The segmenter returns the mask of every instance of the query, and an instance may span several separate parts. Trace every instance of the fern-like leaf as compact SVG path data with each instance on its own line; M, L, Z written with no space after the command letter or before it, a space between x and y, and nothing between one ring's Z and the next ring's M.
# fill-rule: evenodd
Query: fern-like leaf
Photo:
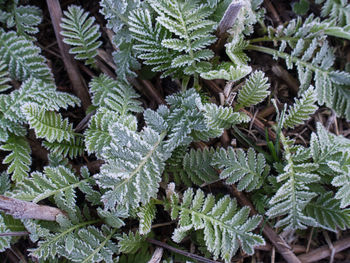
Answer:
M90 91L93 95L92 100L93 105L107 108L118 113L122 116L129 113L133 113L142 112L143 109L139 106L142 104L137 100L139 96L131 86L125 83L118 81L114 80L110 77L104 74L99 75L101 76L95 78L89 83Z
M30 126L32 128L35 130L36 134L39 138L44 138L51 143L55 141L60 142L64 140L68 141L72 138L74 138L74 135L72 126L67 119L62 120L62 116L54 112L45 111L44 109L40 110L38 104L28 103L22 107L22 110L25 115Z
M282 216L286 216L277 222L276 227L284 226L288 229L304 229L308 226L317 226L317 222L311 217L304 214L303 211L305 207L317 194L311 191L309 185L312 183L318 182L321 178L316 173L318 166L317 164L305 162L305 154L302 150L295 153L291 153L291 149L286 139L282 136L281 138L285 151L284 157L287 163L285 165L281 174L276 178L278 182L283 182L283 184L277 191L269 202L271 206L266 214L271 218ZM302 164L297 162L298 159L303 160Z
M272 55L275 58L279 57L285 59L288 68L292 68L294 64L297 69L300 82L300 91L303 92L309 88L312 80L314 80L316 97L319 104L321 105L325 104L329 107L335 110L337 114L350 118L350 94L348 86L350 85L350 74L344 71L340 71L332 69L335 59L334 52L326 40L327 34L338 36L342 36L342 32L338 31L334 28L330 29L326 26L332 26L331 23L324 23L311 15L304 21L300 18L290 21L286 27L277 29L269 28L269 36L265 39L276 43L280 42L278 51L267 47L250 45L245 48L262 52ZM292 49L291 53L285 52L288 46Z
M190 152L186 154L183 158L183 168L185 176L191 180L195 184L200 186L205 183L210 183L215 181L219 179L217 171L210 165L213 157L216 151L212 148L210 150L206 148L203 150L197 150L191 149Z
M196 73L201 73L203 70L201 61L209 60L213 56L213 52L206 48L216 40L212 33L216 25L214 21L209 20L209 17L214 11L209 5L186 1L186 2L175 0L166 0L158 1L150 0L149 3L154 10L159 15L156 19L159 24L174 34L173 37L162 40L162 46L175 51L182 51L183 53L172 61L172 67L177 68L185 67L184 73L190 75Z
M11 197L17 198L22 200L35 202L36 203L47 198L52 197L54 198L56 205L68 213L72 219L76 217L76 188L78 188L85 193L87 193L87 199L92 201L95 195L93 190L88 186L94 182L92 178L86 176L81 180L69 169L61 165L56 167L50 167L48 166L44 168L44 173L38 172L33 172L29 178L26 178L16 185L16 189L9 193Z
M328 192L318 197L319 198L315 202L311 202L306 206L305 211L306 215L315 219L319 225L319 226L323 228L331 231L336 232L338 228L342 230L349 228L350 224L350 209L340 209L340 202L334 198L332 192Z
M6 11L2 9L0 17L1 22L6 23L8 28L16 27L18 35L22 35L31 40L35 40L35 37L29 36L40 32L37 26L41 23L42 19L42 13L40 9L36 6L28 5L23 6L23 5L18 6L18 0L13 1L9 1L7 4Z
M337 161L330 161L328 162L328 166L334 171L336 176L333 178L332 182L331 182L333 186L335 186L339 188L336 193L335 198L340 200L340 207L342 208L346 207L350 205L350 175L349 177L350 171L350 152L348 151L342 156L341 160Z
M129 28L128 19L126 19L131 12L139 8L142 2L138 0L128 1L101 0L99 5L103 8L99 11L103 14L107 21L107 27L111 29L114 33L113 39L113 43L117 49L117 51L113 52L113 56L115 64L118 65L116 72L119 79L126 81L128 77L135 77L138 75L132 70L136 70L140 68L140 65L136 58L137 53L133 46L134 44Z
M193 140L192 134L207 131L206 126L203 114L198 110L202 108L201 98L198 93L194 89L190 89L186 91L169 96L165 99L170 106L170 112L166 113L167 114L166 119L169 132L167 141L165 147L172 150L178 147L190 144Z
M139 233L142 235L148 234L151 230L152 223L156 215L156 209L155 205L151 200L150 202L139 208L137 214L140 220L139 229Z
M26 121L26 117L21 110L21 108L24 104L31 103L39 105L43 109L50 111L57 111L62 108L66 109L70 106L80 105L80 102L78 98L74 96L67 93L57 91L55 86L33 78L30 78L21 85L21 88L14 91L9 94L4 94L0 95L0 110L3 114L6 119L10 120L15 123L22 123Z
M138 58L142 59L146 65L153 65L152 71L157 71L164 72L161 77L165 77L174 73L178 71L178 69L172 67L172 62L175 57L180 54L179 48L174 47L171 49L167 48L162 45L162 41L171 37L171 33L157 22L154 27L152 20L150 12L148 9L139 9L132 12L129 16L129 21L130 29L132 36L136 41L136 43L133 47L139 52Z
M30 171L30 166L32 161L31 158L31 150L28 142L25 137L20 137L12 136L7 140L6 144L0 145L0 149L6 151L12 152L3 159L3 164L10 164L7 170L7 174L12 174L12 180L17 182L21 181L28 176L28 172Z
M248 122L250 121L250 117L244 113L238 112L234 112L234 108L230 107L217 106L217 105L212 103L208 103L203 105L202 110L204 113L204 115L208 129L208 133L212 136L209 137L218 137L222 135L224 129L228 129L235 125Z
M7 84L10 80L7 66L3 60L0 60L0 92L3 92L11 88L12 87L8 84Z
M117 204L123 205L128 208L136 208L140 203L147 204L151 197L155 197L158 190L158 185L161 180L161 175L164 168L166 159L169 158L169 153L163 148L163 140L166 133L159 134L150 128L146 127L140 132L133 131L126 126L118 122L109 127L109 132L112 137L109 146L102 149L102 154L103 158L107 162L101 167L101 171L96 177L99 186L106 191L102 197L102 200L106 208L112 208Z
M119 242L118 243L118 247L120 252L128 254L133 254L137 252L145 243L145 238L142 236L141 236L139 232L137 232L134 234L133 232L129 232L128 234L123 233L123 235L119 237L118 238Z
M11 237L9 236L4 236L0 237L0 252L4 252L6 249L11 247ZM10 232L10 231L7 227L4 221L2 214L0 214L0 229L1 233L3 233Z
M324 176L334 174L334 170L330 166L330 161L336 161L340 162L344 159L344 155L350 148L350 140L342 136L337 136L329 132L319 123L317 123L317 131L311 134L310 147L312 157L314 162L319 165L318 173Z
M250 66L244 65L237 65L237 66L232 63L226 62L225 62L221 64L215 69L199 74L202 78L211 80L216 79L224 79L230 81L237 81L243 78L249 74L250 72L251 74L252 69Z
M170 206L172 210L171 214L173 219L179 216L178 228L174 232L172 238L175 242L180 242L191 229L204 231L204 238L207 249L213 254L215 259L220 257L226 262L230 262L240 245L246 254L250 255L254 253L254 247L265 243L261 236L250 232L258 226L261 220L260 216L249 217L250 208L244 206L241 210L237 209L237 203L235 199L231 199L229 196L225 196L216 202L214 196L210 194L205 197L203 192L198 189L195 195L191 188L184 193L182 203L172 202Z
M84 228L97 222L97 220L86 221L80 222L73 222L67 218L62 216L58 216L57 221L59 223L59 227L53 228L53 231L36 223L33 221L25 222L25 226L31 234L31 239L35 242L39 240L37 248L29 249L31 256L44 260L49 259L50 261L58 255L73 251L74 247L73 248L75 239L80 239L80 237L76 237L78 231ZM84 255L83 251L82 253L78 253Z
M0 229L1 233L16 232L25 231L25 229L23 225L20 220L16 219L9 215L0 214ZM1 236L0 239L0 252L2 252L11 247L11 243L15 237L7 236Z
M11 77L22 81L32 77L51 83L53 82L51 71L47 65L44 57L40 55L40 49L31 42L24 37L19 35L12 31L6 33L2 28L0 31L0 55L3 61L7 64L9 71Z
M227 150L221 149L215 154L211 163L217 167L224 170L220 174L220 179L226 179L226 184L233 184L239 182L237 186L239 191L245 190L250 192L260 186L264 178L268 175L269 171L269 167L266 162L264 157L262 153L256 154L254 150L250 147L246 154L242 149L234 150L231 146Z
M255 105L263 101L270 93L268 90L270 86L268 83L268 79L267 79L262 71L256 71L251 74L249 78L239 92L237 101L238 103L235 108L235 111L238 111L239 109Z
M103 232L96 227L90 226L82 228L77 231L71 236L68 237L72 239L70 247L67 246L67 240L65 246L60 245L59 249L59 253L65 257L73 262L81 262L88 263L101 262L112 263L114 262L113 257L118 251L117 245L113 243L111 239L116 231L116 229L111 229L104 225L102 227Z
M115 112L102 107L97 112L91 119L89 124L89 128L84 133L85 137L85 141L86 149L89 154L96 153L98 157L101 155L103 147L109 145L112 139L109 130L109 126L110 126L119 120L121 122L125 125L130 129L134 131L137 129L137 120L134 115L130 115L124 116L121 120Z
M316 111L318 107L315 104L316 100L315 91L313 87L312 86L302 94L300 99L295 99L295 104L290 107L286 116L285 117L284 122L284 126L287 127L292 128L297 125L302 124L308 119L309 119L311 114L312 114Z
M316 0L317 5L318 4L322 4L322 8L321 15L322 17L326 17L328 16L331 18L336 20L338 25L341 26L345 26L350 24L350 5L347 0Z
M68 140L64 140L60 142L56 141L52 142L43 142L43 146L51 152L61 155L64 157L68 157L72 159L82 155L84 151L85 148L84 141L81 137L73 137Z
M75 58L79 60L86 60L86 65L93 64L94 66L94 58L97 54L97 48L103 43L98 40L102 34L99 31L99 25L94 24L95 18L90 17L88 19L89 13L84 11L81 7L73 5L68 7L68 11L64 11L65 17L62 18L61 28L64 30L60 32L63 37L63 41L67 44L75 47L70 49L70 54L76 54Z

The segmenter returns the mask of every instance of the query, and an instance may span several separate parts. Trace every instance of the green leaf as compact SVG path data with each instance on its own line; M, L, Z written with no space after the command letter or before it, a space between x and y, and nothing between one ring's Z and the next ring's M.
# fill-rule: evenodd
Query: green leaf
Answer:
M254 150L250 147L246 154L242 149L238 149L235 151L231 146L227 150L221 149L214 156L211 163L217 167L222 170L220 174L220 179L226 179L226 184L233 184L239 182L237 186L238 190L241 191L245 190L249 192L261 186L263 180L268 174L270 169L269 168L264 157L262 153L256 154Z
M183 199L180 204L174 203L169 204L172 210L180 210L178 226L173 233L172 239L176 242L180 242L187 234L191 229L204 231L204 239L208 251L212 253L215 259L219 257L226 262L231 262L232 258L236 253L240 245L244 252L251 256L254 252L254 247L265 244L264 240L261 236L250 232L258 226L261 220L261 216L254 216L249 218L249 207L244 207L239 210L235 199L232 199L227 195L216 201L213 195L210 194L205 197L204 193L200 189L194 194L190 187L183 195Z
M31 157L31 150L28 142L25 137L10 136L6 143L0 146L0 150L8 151L12 152L6 156L3 160L3 164L10 164L7 170L7 173L12 175L11 179L14 181L19 182L23 180L27 177L30 170L30 166L32 162Z
M116 238L119 240L118 245L119 250L121 253L130 254L134 254L145 245L145 237L140 235L139 231L134 234L133 232L129 232L128 234L123 233L123 235Z
M62 30L60 33L64 38L63 39L64 43L75 46L68 51L72 54L76 54L74 59L82 60L86 60L87 65L91 64L94 65L95 63L94 58L97 54L97 49L103 43L98 40L102 34L99 31L99 26L94 24L95 18L92 17L88 18L89 13L84 11L81 7L73 5L68 7L68 11L64 11L64 16L62 20L61 26Z
M256 71L251 74L249 78L240 90L238 94L238 98L237 101L238 103L235 108L235 112L242 108L253 106L263 101L270 93L268 90L270 86L268 83L268 79L267 79L262 71Z
M73 129L72 126L67 119L62 120L62 116L60 114L42 109L40 110L38 105L33 103L29 103L22 106L22 111L26 117L29 124L31 128L35 129L36 135L40 138L44 138L51 143L55 141L60 142L64 140L68 141L74 137Z
M304 15L308 12L310 5L309 1L307 0L299 0L299 2L295 2L292 4L292 8L294 12L298 15Z

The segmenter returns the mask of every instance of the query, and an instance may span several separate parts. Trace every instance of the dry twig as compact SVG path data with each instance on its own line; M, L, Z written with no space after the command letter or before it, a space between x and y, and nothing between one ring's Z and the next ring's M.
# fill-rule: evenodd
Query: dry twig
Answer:
M35 203L25 201L0 195L0 210L7 214L11 215L15 218L22 219L37 219L51 221L55 221L58 215L66 215L61 210L57 208L44 205L39 205Z

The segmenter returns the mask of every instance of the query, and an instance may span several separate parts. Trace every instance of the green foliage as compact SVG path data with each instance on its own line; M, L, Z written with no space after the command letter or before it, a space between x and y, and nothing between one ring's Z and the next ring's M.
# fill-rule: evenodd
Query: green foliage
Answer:
M94 106L106 107L106 108L115 112L122 116L131 113L136 113L141 112L144 110L140 107L141 103L137 100L139 96L135 91L129 84L119 81L114 80L105 74L102 74L98 77L96 77L89 83L90 91L92 94L92 102Z
M338 115L344 116L350 120L350 95L348 87L350 84L350 74L344 71L335 70L332 68L335 59L333 48L330 47L326 38L326 34L343 37L348 37L347 33L340 27L334 27L334 23L327 22L323 22L311 15L304 21L300 18L290 21L286 27L274 29L269 27L269 36L260 39L266 41L273 41L280 44L278 50L260 46L250 45L246 48L273 55L275 58L279 57L285 59L288 69L292 69L294 64L298 72L298 76L301 84L300 88L301 92L305 91L310 85L312 80L314 81L317 100L320 105L325 104L336 111ZM285 51L288 46L293 50L290 53Z
M297 125L305 123L303 122L307 120L308 120L311 114L312 114L317 110L317 106L315 104L316 101L315 92L314 88L312 86L302 94L300 99L295 99L295 103L288 109L288 113L285 117L283 125L286 127L292 128Z
M208 129L204 134L205 136L207 132L209 137L218 137L222 135L224 129L228 129L235 125L248 122L250 121L250 117L244 113L238 112L234 112L233 107L228 107L218 106L212 103L207 103L202 106L202 109ZM200 135L197 137L201 138ZM208 140L203 138L201 139Z
M108 147L102 148L102 156L107 162L102 166L99 174L95 176L98 184L101 188L106 190L101 199L106 208L113 208L117 204L123 205L127 208L136 208L140 203L147 204L151 197L156 197L158 187L165 164L169 154L167 150L163 147L163 140L166 134L164 133L160 134L148 127L144 128L141 132L137 132L120 123L116 122L110 128L111 142Z
M0 237L0 252L4 252L5 250L11 246L10 240L11 242L11 237L9 236L7 237L3 236L5 237ZM3 218L1 214L0 216L0 229L1 233L5 233L10 231L6 226Z
M155 205L151 200L150 202L144 205L138 209L137 216L139 217L140 221L139 229L139 233L142 235L148 234L151 230L152 222L154 219L156 215L156 209Z
M23 5L18 6L18 0L12 1L7 1L6 7L0 11L0 22L5 23L8 28L16 27L18 34L24 36L29 39L35 40L35 37L29 36L39 32L38 26L42 21L42 13L40 9L35 6L27 5L23 6Z
M180 146L185 146L189 144L193 141L193 137L191 135L196 135L195 132L199 133L206 131L206 126L203 115L198 109L202 108L201 99L198 93L194 89L190 89L182 93L178 93L167 97L166 100L170 106L170 110L161 107L158 111L163 111L164 118L168 131L169 129L168 139L165 145L165 147L172 150Z
M293 11L298 15L304 15L308 12L310 5L309 1L307 0L301 0L298 2L294 2L292 6Z
M3 164L9 164L7 171L8 174L12 174L12 180L17 182L21 181L28 176L28 172L30 171L30 166L32 161L31 158L31 150L28 142L25 137L10 136L6 143L0 146L0 150L8 151L12 152L6 156L3 160Z
M67 44L75 47L70 49L70 54L76 54L75 58L79 60L86 60L86 65L93 64L94 66L94 58L97 54L97 48L103 43L98 40L102 34L99 31L99 26L94 24L95 18L92 17L88 18L89 14L88 12L84 12L82 8L74 5L68 6L68 11L64 11L65 17L62 18L61 26L63 30L60 32L63 37L63 41Z
M22 224L20 220L16 219L15 220L12 216L6 215L5 215L1 213L0 216L0 229L1 233L15 232L20 231L25 231L25 229ZM1 236L0 239L0 252L4 252L6 249L11 247L11 242L12 244L14 240L15 242L15 237L7 236Z
M31 103L23 105L22 110L27 119L28 122L31 128L35 130L37 137L41 138L45 138L49 142L55 142L53 141L61 142L64 140L68 141L72 138L74 138L73 129L67 118L63 120L61 115L57 113L51 111L47 111L44 109L40 109L38 105Z
M78 98L70 94L62 92L57 91L55 86L52 84L48 84L39 79L31 78L24 82L23 82L20 89L15 90L9 94L0 94L0 110L5 118L13 122L20 123L26 122L26 118L22 110L22 106L28 103L42 106L40 108L50 111L57 111L61 109L61 108L66 109L70 106L80 105L80 102ZM15 132L11 131L17 135L20 135Z
M329 165L331 169L333 169L336 174L336 175L332 181L332 185L337 187L339 188L335 196L336 199L340 199L341 203L340 202L340 207L343 208L349 206L350 202L350 192L349 194L350 186L350 169L350 154L348 150L343 156L343 158L339 161L329 161L328 164Z
M181 177L187 177L190 181L199 186L207 183L211 183L219 179L217 171L211 166L211 161L216 151L212 148L210 149L206 148L202 150L196 150L192 149L183 157L182 170L184 171L184 175Z
M107 21L107 27L111 29L114 32L113 43L117 49L113 54L114 61L117 66L116 72L119 79L125 80L129 77L135 77L137 76L133 70L136 70L140 68L140 65L136 58L136 52L133 46L134 42L131 36L131 32L129 30L128 17L132 11L137 9L142 3L138 0L128 0L124 1L106 0L101 0L99 5L103 8L100 11L104 16Z
M67 218L60 216L58 220L59 227L53 228L53 231L40 225L32 225L32 232L36 230L39 238L38 247L29 251L31 251L30 255L43 260L48 259L51 261L55 256L64 256L74 262L100 262L104 260L106 262L113 262L112 259L113 254L117 251L117 247L110 240L115 232L104 225L101 227L102 231L91 225L99 221L94 220L90 221L73 222Z
M216 79L224 79L230 81L237 81L243 78L250 73L252 69L251 68L250 66L242 65L237 65L237 66L232 63L225 62L221 64L220 63L216 69L205 72L200 75L202 78L211 80Z
M240 245L244 252L250 255L253 254L253 247L264 244L265 243L261 236L250 232L258 226L261 220L261 216L248 217L250 210L247 206L237 210L237 203L235 199L231 199L229 196L225 196L216 202L214 196L210 194L205 197L203 191L199 190L194 194L191 188L184 192L182 203L177 202L178 197L173 197L169 205L171 209L171 216L173 220L179 217L178 227L174 232L172 238L175 242L180 242L187 234L191 229L204 231L204 237L207 249L213 254L215 259L219 257L226 262L230 262L232 258L236 253Z
M181 68L185 74L190 75L196 73L200 73L208 67L208 64L202 62L213 58L213 52L205 47L215 42L216 38L212 33L216 25L215 21L210 21L209 16L216 10L205 4L200 5L196 2L175 0L163 1L157 1L149 0L148 2L156 13L158 14L156 21L163 27L172 33L173 33L173 36L162 39L161 44L163 47L181 53L172 59L171 66L173 68ZM164 63L169 63L166 59ZM139 35L142 31L138 30Z
M47 65L44 57L40 55L40 48L36 47L32 42L28 40L24 37L19 35L13 31L5 32L2 28L0 31L0 56L9 69L10 76L15 79L23 81L31 77L37 78L49 83L53 81L52 73Z
M249 78L244 85L240 90L238 94L237 103L238 103L235 108L236 112L237 111L242 108L249 107L257 104L263 101L270 93L268 90L270 86L268 83L268 79L267 79L262 71L256 71L251 74Z
M281 140L285 149L284 158L286 162L283 168L283 172L277 176L277 182L283 183L269 202L271 206L266 214L271 218L285 216L276 223L276 227L284 226L288 229L304 229L308 226L317 226L315 219L305 214L303 211L305 207L317 193L310 191L310 184L317 182L321 179L316 173L318 166L317 164L305 162L305 154L304 149L300 148L295 152L292 152L288 141L282 136Z
M106 262L110 263L115 262L113 259L113 255L118 252L118 248L111 240L116 230L111 229L104 225L101 227L102 231L96 227L90 226L82 228L77 231L72 235L68 237L70 240L69 248L66 240L65 247L60 247L60 254L73 262L92 262Z
M222 170L220 174L220 179L226 179L226 184L233 184L239 182L236 188L240 191L245 190L249 192L261 186L262 182L269 172L269 167L266 163L264 156L260 153L256 154L254 150L250 147L246 154L242 149L234 150L231 146L227 150L221 149L214 155L211 163L215 166Z
M49 152L55 153L64 157L68 157L72 159L82 155L84 151L85 147L83 138L79 137L73 137L68 140L64 140L60 142L56 141L50 142L47 141L43 142L43 146L47 149L51 151Z
M133 232L129 232L128 234L123 233L123 235L119 237L118 238L119 242L118 245L119 251L128 254L133 254L137 252L140 248L144 246L144 242L145 242L143 235L142 237L139 232L137 232L134 234Z
M10 195L15 198L27 201L38 202L47 198L53 197L57 206L70 214L70 216L74 216L76 208L76 188L78 188L82 191L88 193L87 200L91 196L92 190L88 185L94 181L89 177L80 180L71 170L63 166L53 167L48 166L44 168L44 173L38 172L33 172L30 177L25 179L18 183L16 189L11 192ZM98 194L96 198L99 198Z
M151 15L149 9L137 9L130 14L129 19L130 29L132 36L137 42L133 45L134 49L138 51L138 58L144 60L144 65L152 65L152 71L157 71L164 72L161 77L165 77L179 71L179 69L173 67L172 62L176 56L180 55L179 50L175 49L171 49L166 47L162 44L163 40L169 39L171 37L171 33L164 27L158 22L153 26Z
M330 192L328 192L319 196L315 202L311 202L306 206L305 211L306 215L315 219L322 228L336 232L338 228L342 230L349 228L350 224L350 209L340 209L340 205L339 201L333 198L333 194Z
M345 26L350 24L350 5L347 0L316 0L316 3L322 5L322 9L321 16L324 17L329 17L336 20L338 25L341 26Z
M221 63L215 68L206 72L203 72L199 75L203 78L208 79L223 79L231 81L238 81L246 76L251 73L252 69L246 62L250 59L244 54L243 49L246 45L246 44L241 37L236 37L238 38L233 39L230 43L226 44L226 53L232 62L225 62Z
M163 207L178 226L169 224L166 231L177 244L186 238L196 246L196 253L230 262L241 246L244 254L253 255L255 246L264 245L264 239L255 230L261 222L261 215L249 216L249 207L238 208L236 200L220 192L228 185L237 184L237 190L248 192L260 214L267 214L268 223L286 230L304 229L310 226L332 231L345 230L350 227L350 140L330 133L319 122L311 135L309 148L285 137L285 129L301 124L317 109L315 102L330 107L340 116L350 117L350 73L338 70L334 50L327 40L329 36L350 40L350 28L346 25L348 4L342 1L317 0L325 5L321 15L331 18L323 21L312 15L304 19L298 18L276 28L264 28L262 0L243 0L234 2L227 0L188 1L178 0L100 0L101 11L112 34L113 53L118 81L102 73L95 65L96 50L101 46L99 27L88 13L78 6L69 6L62 21L64 41L72 46L71 52L91 66L96 76L88 83L92 104L83 118L81 109L70 111L69 106L79 106L79 99L67 93L57 91L51 72L30 34L35 33L40 20L38 7L18 6L18 1L0 1L0 21L8 27L0 31L0 150L10 152L2 155L8 167L0 176L0 194L31 202L54 206L64 212L52 222L23 219L22 223L9 216L0 215L0 231L28 231L33 245L30 255L38 261L61 262L146 262L151 256L147 236L159 239L160 231L152 231L164 223ZM268 79L254 62L251 66L245 50L254 50L285 59L288 69L295 67L300 83L300 97L288 108L278 112L275 145L267 138L272 158L258 139L251 142L243 133L249 125L250 118L243 108L260 109L267 105L259 105L270 93ZM177 89L183 88L181 92L172 92L166 79L156 85L165 96L166 105L157 105L138 95L129 83L138 83L132 77L147 75L152 70L162 77L171 76ZM227 33L227 43L216 43L215 31L236 4L242 5L233 24ZM42 161L31 160L31 147L34 135L50 153L47 165L41 170ZM206 89L211 82L200 78L213 79L224 91L209 100ZM227 136L238 134L236 147L220 148ZM0 251L5 251L17 238L0 237ZM253 44L266 41L279 45L278 49ZM63 116L68 116L78 125L76 130ZM259 38L247 40L256 27L254 34ZM146 66L138 76L141 61ZM222 56L221 45L225 45L226 56ZM26 138L28 128L34 129L35 135L31 132ZM151 108L144 110L142 106L149 104ZM198 190L186 188L194 184ZM18 32L10 31L15 25Z
M0 60L0 92L3 92L11 88L12 87L8 84L7 84L11 79L9 77L7 66L4 61Z

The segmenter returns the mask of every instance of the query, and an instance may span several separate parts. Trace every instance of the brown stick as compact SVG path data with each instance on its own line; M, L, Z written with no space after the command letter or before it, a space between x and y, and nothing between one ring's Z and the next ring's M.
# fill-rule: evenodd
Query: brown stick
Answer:
M185 256L191 258L200 262L209 263L219 263L218 261L214 261L197 255L171 246L163 242L149 238L145 239L150 243L167 249L174 252Z
M241 8L242 8L242 4L240 3L232 2L228 7L223 17L220 22L219 26L218 26L216 34L218 38L217 44L215 46L215 51L218 52L223 48L228 36L227 32L234 24Z
M29 232L25 231L20 231L18 232L8 232L0 233L0 237L11 236L11 237L14 236L25 236L30 234Z
M61 29L60 24L62 16L62 11L60 5L59 0L46 0L55 34L60 51L63 61L73 88L74 93L79 97L82 103L83 109L86 110L91 103L89 94L85 83L82 78L77 65L74 59L69 53L69 46L63 42L62 36L60 35Z
M273 5L270 1L271 0L264 0L264 5L268 11L272 16L273 20L279 24L277 25L281 25L282 23L282 22L278 14L278 13Z
M61 210L57 208L44 205L39 205L34 203L21 200L0 195L0 210L7 214L11 215L15 218L22 219L37 219L51 221L55 221L58 215L66 215Z
M331 251L328 245L326 245L319 248L309 252L301 255L298 257L301 262L306 263L313 262L317 262L321 260L330 256L331 256ZM350 247L350 237L347 237L334 243L333 245L335 252L336 253L340 252Z
M276 248L277 250L283 257L288 263L301 263L300 259L293 253L289 245L270 227L266 224L263 227L263 232L264 234L271 242ZM238 200L241 204L242 205L250 207L252 215L257 214L258 214L251 202L245 196L242 192L238 191L236 187L233 185L231 189L232 189L233 194Z

